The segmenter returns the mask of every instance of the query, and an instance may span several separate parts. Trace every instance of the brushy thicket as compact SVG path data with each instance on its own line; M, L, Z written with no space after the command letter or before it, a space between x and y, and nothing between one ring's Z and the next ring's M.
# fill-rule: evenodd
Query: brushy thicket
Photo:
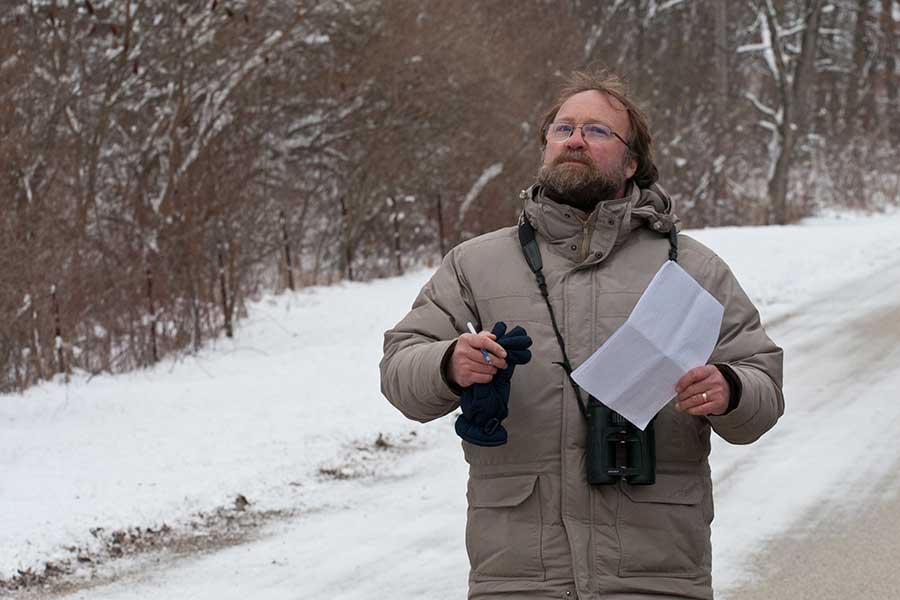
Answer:
M898 200L900 131L897 91L897 0L753 0L661 2L516 1L314 0L168 2L161 0L22 0L0 9L0 392L20 390L64 371L117 372L154 363L166 354L194 349L212 336L229 335L246 299L263 290L396 274L414 264L433 262L461 239L514 221L520 190L532 183L539 161L538 125L565 72L604 66L623 76L651 117L663 185L673 196L679 213L689 226L789 222L822 205L874 208Z

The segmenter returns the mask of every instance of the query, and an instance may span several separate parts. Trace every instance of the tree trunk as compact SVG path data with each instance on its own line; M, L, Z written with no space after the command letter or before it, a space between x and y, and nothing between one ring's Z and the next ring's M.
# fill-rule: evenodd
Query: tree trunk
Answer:
M715 112L715 131L717 152L714 161L714 193L713 220L716 225L722 225L721 206L725 204L728 195L727 180L726 158L729 154L731 125L728 121L729 79L729 55L727 27L728 0L714 0L715 22L714 49L716 72L716 97L714 102Z
M230 306L228 295L228 288L226 280L226 270L223 245L224 246L223 242L219 241L217 245L218 271L225 332L228 338L233 338L233 330Z
M281 223L284 250L284 254L288 286L291 291L295 290L294 274L290 240L287 227L285 214L283 210L279 212L280 225Z
M393 240L393 251L395 262L395 271L398 276L403 275L402 257L401 253L400 232L399 223L400 219L400 215L395 203L391 202L392 212L391 217Z
M868 51L866 37L866 28L869 17L869 6L870 0L857 0L855 25L853 35L853 69L847 82L845 103L846 107L846 116L844 124L844 136L851 135L866 119L862 105L867 86L866 81L866 72Z
M192 331L193 347L195 351L199 351L202 345L203 333L201 318L202 318L198 296L197 281L194 276L195 263L190 258L187 266L188 280L188 286L190 297L191 314L193 323Z
M436 208L438 232L438 248L442 259L446 253L445 244L445 236L441 195L439 192L436 197Z
M780 136L782 141L780 150L773 173L768 185L768 191L771 202L770 210L766 216L766 224L785 224L787 220L787 191L788 177L792 151L794 143L793 139L794 133L790 126L781 128Z
M43 364L42 347L40 342L40 338L37 309L34 302L34 298L30 296L30 302L32 322L31 351L36 376L35 381L44 380L46 376Z
M771 210L768 219L769 223L784 224L788 222L787 197L789 173L797 141L804 133L809 120L807 115L815 112L815 105L811 99L814 90L815 66L815 59L818 43L819 21L824 0L808 0L801 49L789 84L784 57L784 51L779 33L778 15L767 12L767 23L771 37L777 66L780 73L778 84L782 110L782 118L779 127L779 151L768 187ZM803 110L798 112L798 106L802 106Z
M61 329L61 323L60 310L56 292L56 287L54 284L51 288L51 295L54 313L54 339L57 361L58 373L66 375L66 380L68 383L68 375L66 363L64 355L63 341Z
M13 388L15 391L22 392L25 390L25 381L23 375L23 370L25 370L25 365L20 364L19 353L15 352L12 360L13 374Z
M896 21L893 15L895 0L881 0L881 31L885 46L884 57L884 83L887 99L885 106L884 122L889 123L889 130L895 142L900 142L900 111L897 106L900 102L897 87L898 83L896 75L897 65L897 30Z
M156 364L158 360L157 333L157 317L155 309L153 294L153 283L152 272L149 265L145 266L146 287L150 320L150 330L151 358L152 364Z
M339 200L341 212L342 239L343 245L343 259L345 263L345 272L349 282L354 280L352 264L353 255L350 232L349 216L344 197L340 195Z
M802 107L803 110L795 110L795 120L798 130L805 133L808 128L810 121L809 116L815 113L818 108L815 104L815 87L816 71L815 62L817 54L821 16L824 0L808 0L806 14L806 27L803 32L801 52L798 58L794 76L793 97L795 107Z

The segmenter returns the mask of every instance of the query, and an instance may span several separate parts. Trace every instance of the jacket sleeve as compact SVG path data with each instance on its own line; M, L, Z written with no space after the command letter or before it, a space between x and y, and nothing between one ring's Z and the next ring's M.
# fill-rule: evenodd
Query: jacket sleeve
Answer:
M479 322L472 294L461 274L458 263L459 251L459 246L449 253L429 282L422 288L409 313L393 328L385 333L383 357L380 364L381 389L386 398L408 418L423 422L435 419L453 411L459 405L459 396L444 379L443 364L460 332L466 332L466 321Z
M772 427L785 410L782 390L783 352L768 336L763 329L758 312L726 264L718 256L713 256L708 264L711 280L709 289L724 306L724 313L718 342L709 362L729 365L740 381L740 396L734 409L721 416L709 415L708 419L714 431L728 442L736 444L749 444L756 440Z

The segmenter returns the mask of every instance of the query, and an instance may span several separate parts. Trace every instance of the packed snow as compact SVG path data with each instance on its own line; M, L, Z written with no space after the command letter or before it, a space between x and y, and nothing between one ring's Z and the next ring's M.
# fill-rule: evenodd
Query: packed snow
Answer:
M423 425L406 420L380 395L378 371L383 332L401 318L432 270L422 269L398 278L318 288L263 298L251 305L233 340L222 339L195 356L166 361L152 369L117 376L75 377L68 385L58 380L0 400L0 579L87 550L100 543L92 531L135 527L189 527L201 514L232 505L238 493L247 498L253 511L284 511L292 516L266 524L258 539L201 557L185 558L127 580L74 593L77 598L217 597L229 598L335 597L464 598L468 566L464 546L466 468L450 417ZM716 250L727 261L760 310L770 334L786 351L786 413L777 426L758 443L740 448L715 439L711 460L715 485L716 517L713 528L715 587L723 593L744 577L751 553L826 499L852 500L876 484L900 457L900 350L896 341L900 331L900 213L871 216L832 215L784 227L707 229L686 232Z

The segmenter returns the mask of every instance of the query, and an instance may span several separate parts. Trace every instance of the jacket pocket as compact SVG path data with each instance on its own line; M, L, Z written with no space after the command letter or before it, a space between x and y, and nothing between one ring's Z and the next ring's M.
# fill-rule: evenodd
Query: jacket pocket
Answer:
M466 544L474 579L519 578L543 578L544 573L541 555L541 507L539 495L539 479L537 475L482 478L469 478L468 495L469 505L466 532Z
M482 327L489 329L497 320L504 320L510 328L516 325L521 325L531 332L528 323L548 326L549 318L546 305L539 294L529 293L517 295L507 288L500 288L505 290L502 296L485 298L476 298L483 321ZM533 277L527 284L537 290Z
M704 516L701 504L703 500L705 488L702 478L694 474L673 475L657 473L655 485L646 486L630 486L623 483L617 527L621 551L619 576L643 576L696 577L709 571L711 563L710 536L710 523Z

